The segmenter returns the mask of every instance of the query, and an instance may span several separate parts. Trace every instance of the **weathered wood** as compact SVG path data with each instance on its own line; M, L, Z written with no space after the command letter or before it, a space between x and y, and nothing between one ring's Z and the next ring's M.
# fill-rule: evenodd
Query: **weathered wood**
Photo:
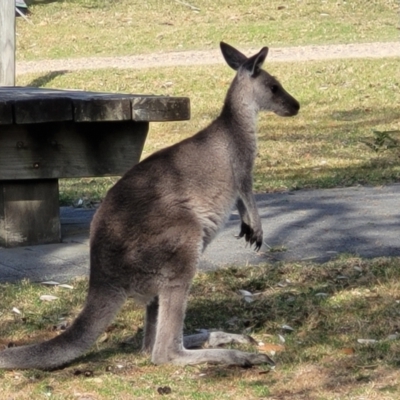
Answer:
M128 120L132 119L131 108L131 102L129 98L119 98L115 99L112 98L108 99L95 99L75 100L73 101L74 111L74 120L78 122L101 121L109 121Z
M81 123L72 122L37 124L11 125L2 126L0 137L0 180L48 179L53 178L82 177L121 175L139 161L148 131L148 122L122 121L115 122Z
M15 0L1 0L0 5L0 86L14 86L15 82Z
M186 120L190 119L190 108L188 103L184 102L182 98L154 97L145 97L141 98L136 98L132 99L132 118L137 121L145 121L149 120L153 121L180 120Z
M11 247L25 245L30 245L61 242L61 230L59 216L58 189L58 182L55 178L51 180L6 182L0 180L0 246Z
M15 122L17 124L26 124L61 121L68 121L73 120L73 113L71 101L69 99L61 98L54 98L50 97L24 99L16 101L13 105Z
M132 119L136 121L176 121L190 119L190 102L188 98L182 97L173 97L121 94L46 89L13 87L0 87L0 103L10 106L9 113L15 116L15 123L20 124L76 120L78 122L101 121L120 121Z

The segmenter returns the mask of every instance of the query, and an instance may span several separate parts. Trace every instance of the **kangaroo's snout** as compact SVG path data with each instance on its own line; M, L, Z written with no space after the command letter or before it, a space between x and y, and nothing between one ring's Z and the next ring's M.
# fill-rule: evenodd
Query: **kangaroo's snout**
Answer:
M297 100L293 98L292 104L291 105L290 110L287 110L287 114L282 116L293 116L297 115L300 109L300 104Z
M300 104L296 99L291 96L290 95L290 99L286 99L284 103L284 104L273 109L274 113L282 117L289 117L297 115L300 109Z

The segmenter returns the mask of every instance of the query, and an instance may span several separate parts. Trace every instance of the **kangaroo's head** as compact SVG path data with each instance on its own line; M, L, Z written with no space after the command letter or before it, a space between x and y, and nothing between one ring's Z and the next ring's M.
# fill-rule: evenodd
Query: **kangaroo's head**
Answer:
M228 65L233 69L237 71L237 78L244 83L243 91L250 92L248 94L254 102L258 110L271 111L280 116L293 116L297 114L300 108L299 102L286 91L277 79L261 68L268 54L268 48L264 47L255 55L249 58L228 44L221 42L220 45L222 53Z

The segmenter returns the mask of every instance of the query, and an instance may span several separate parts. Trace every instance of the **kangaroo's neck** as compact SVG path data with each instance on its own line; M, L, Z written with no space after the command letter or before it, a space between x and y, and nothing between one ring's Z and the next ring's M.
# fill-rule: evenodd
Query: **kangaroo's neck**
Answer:
M257 141L256 130L258 109L254 101L252 89L240 82L236 76L229 89L218 121L227 128L223 130L228 136L228 141L235 167L235 174L243 174L247 176L251 173L257 152Z
M248 134L254 136L256 131L258 109L254 101L253 94L248 92L252 89L251 88L239 81L237 76L232 83L229 89L221 112L220 117L225 123L233 127L235 132L239 134Z

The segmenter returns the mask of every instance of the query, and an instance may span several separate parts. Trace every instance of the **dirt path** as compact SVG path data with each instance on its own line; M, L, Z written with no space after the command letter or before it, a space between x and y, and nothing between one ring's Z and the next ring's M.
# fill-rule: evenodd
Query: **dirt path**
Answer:
M116 57L97 57L57 60L48 60L21 62L17 62L16 74L34 73L66 70L71 71L87 69L118 68L136 68L134 69L168 66L218 64L223 62L219 49L207 51L190 51L158 53ZM380 43L370 43L356 44L308 46L277 48L270 48L269 61L283 62L288 61L302 61L328 59L400 57L400 42L384 42ZM252 54L259 50L258 48L243 49L246 54Z

